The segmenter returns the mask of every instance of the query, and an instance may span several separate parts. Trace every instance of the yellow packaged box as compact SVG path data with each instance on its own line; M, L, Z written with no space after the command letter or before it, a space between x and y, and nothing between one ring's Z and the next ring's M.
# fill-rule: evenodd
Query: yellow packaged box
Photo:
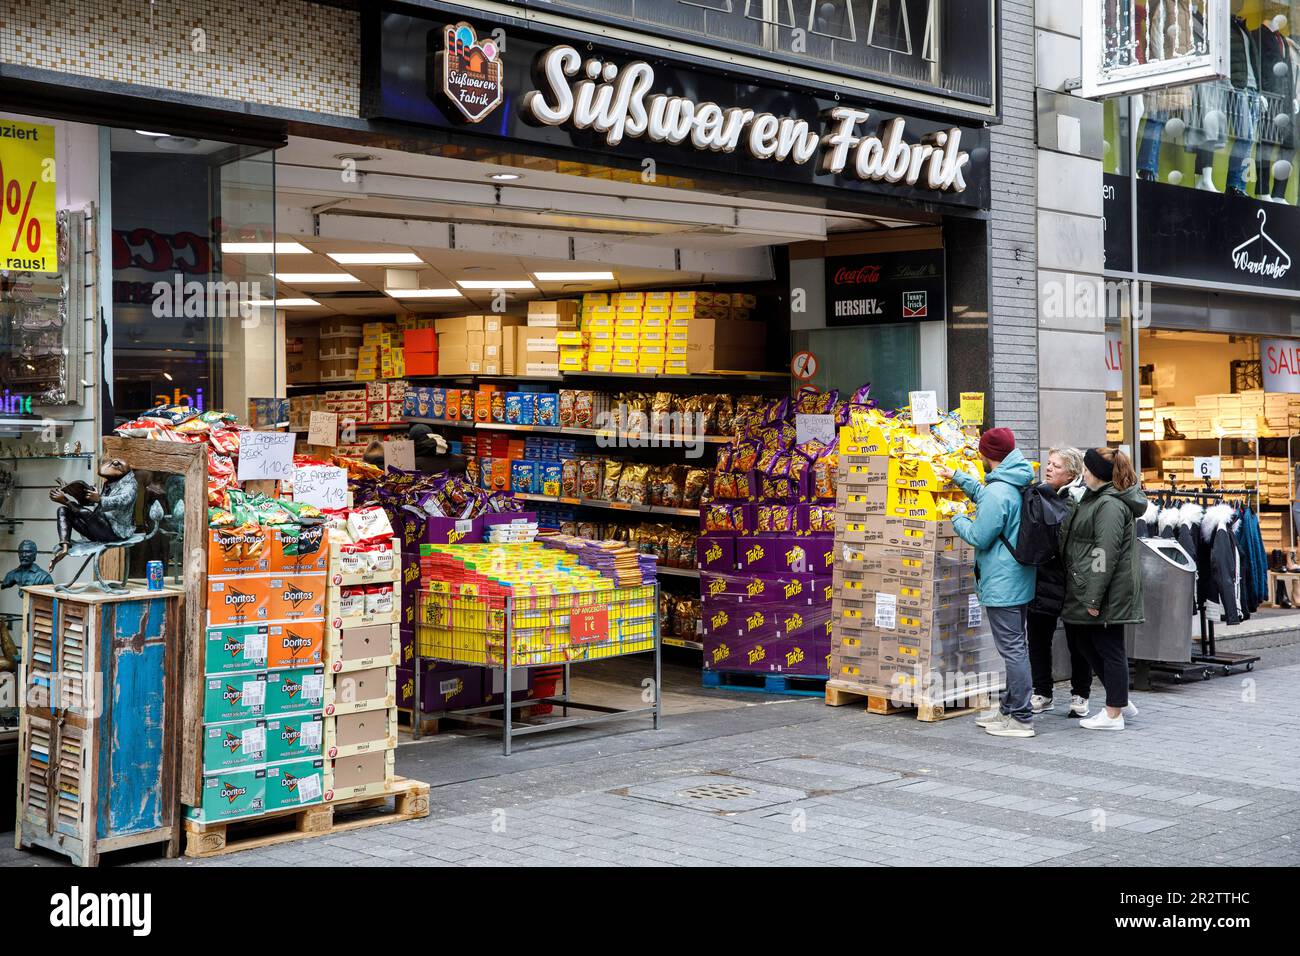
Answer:
M612 340L602 340L600 341L593 341L589 346L587 351L589 355L595 355L600 354L609 355L613 354L615 345Z
M664 371L668 374L685 375L689 375L689 361L669 358L665 363Z
M657 313L651 313L647 311L643 316L640 324L643 331L648 329L662 332L666 330L668 323L667 314Z
M608 306L610 302L610 297L609 293L585 293L582 297L581 301L584 311L590 306Z
M689 328L693 315L674 312L669 315L667 322L667 327L671 330L680 330L685 333Z
M937 474L935 470L935 461L912 457L903 457L890 459L888 469L887 482L892 487L906 488L944 493L950 493L958 490L950 480Z
M640 329L636 326L630 327L620 327L615 332L614 340L619 343L630 342L636 343L640 338Z
M693 291L674 291L671 298L674 305L681 304L685 304L694 305L700 293Z
M892 517L915 519L926 521L940 521L962 512L970 502L963 493L947 494L890 486L886 507L886 514Z
M565 346L574 346L579 347L583 345L585 341L585 337L582 332L574 330L562 330L557 332L556 339L557 344L561 346L561 352Z
M601 361L597 361L594 356L589 356L587 371L607 373L613 372L614 368L611 362Z
M644 299L647 304L652 303L661 303L666 302L671 303L675 293L671 291L659 290L661 291L652 291L644 293Z
M612 343L616 338L615 331L612 327L607 328L590 329L587 333L589 344L593 345L600 342L608 342Z
M626 291L617 293L616 301L621 305L625 303L635 303L639 305L645 302L645 293L641 292L628 292Z
M582 328L590 333L602 330L610 330L616 327L616 319L611 315L602 315L589 318L583 320Z
M644 358L653 358L661 361L666 358L666 346L661 343L649 343L643 340L640 344L639 352Z
M662 346L667 344L666 333L662 330L649 330L642 328L639 339L642 344L652 344Z
M570 357L562 354L560 358L559 365L560 371L584 371L586 366L586 354L580 354Z
M639 343L634 340L631 342L618 341L614 347L614 354L622 356L635 356L639 353L640 349Z

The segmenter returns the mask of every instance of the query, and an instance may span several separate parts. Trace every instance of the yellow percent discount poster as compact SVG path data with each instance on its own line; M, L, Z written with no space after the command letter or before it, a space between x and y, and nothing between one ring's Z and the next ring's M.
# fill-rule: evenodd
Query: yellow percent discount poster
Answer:
M55 130L53 126L18 122L0 119L0 270L51 273L58 272L56 210L55 151Z

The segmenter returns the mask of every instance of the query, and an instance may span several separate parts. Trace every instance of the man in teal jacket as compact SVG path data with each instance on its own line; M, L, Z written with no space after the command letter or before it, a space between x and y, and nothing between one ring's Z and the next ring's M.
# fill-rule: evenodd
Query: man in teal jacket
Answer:
M1031 702L1032 682L1027 643L1027 606L1035 595L1035 567L1020 564L1004 542L1015 542L1019 533L1022 491L1035 480L1033 468L1016 447L1014 434L1007 428L992 428L980 438L979 449L987 475L983 484L966 474L945 472L978 508L975 520L962 516L952 517L953 532L975 548L978 597L988 618L994 640L1006 670L1006 691L1000 705L980 715L976 722L994 736L1034 737Z

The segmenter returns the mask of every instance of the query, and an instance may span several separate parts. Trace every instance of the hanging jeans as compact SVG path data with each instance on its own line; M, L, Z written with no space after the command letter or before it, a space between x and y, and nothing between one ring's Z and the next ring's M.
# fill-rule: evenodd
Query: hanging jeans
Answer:
M1158 168L1160 150L1166 119L1148 115L1144 123L1140 136L1137 157L1137 167L1139 171L1151 173L1154 178Z
M1085 625L1066 623L1067 635L1071 635L1095 672L1099 675L1106 690L1106 707L1121 708L1128 704L1129 682L1129 673L1123 625Z
M1245 169L1255 142L1261 111L1261 98L1257 92L1247 89L1234 91L1232 99L1232 108L1229 113L1229 128L1233 135L1226 178L1226 189L1245 190Z

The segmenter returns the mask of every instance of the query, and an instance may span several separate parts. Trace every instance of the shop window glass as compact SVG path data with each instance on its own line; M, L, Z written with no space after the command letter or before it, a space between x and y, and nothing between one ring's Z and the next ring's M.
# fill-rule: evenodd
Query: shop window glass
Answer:
M116 130L111 133L114 413L118 424L157 404L172 403L244 413L249 397L275 396L276 352L272 245L275 238L274 161L272 152L214 141L144 135L136 131ZM266 251L234 252L231 243L260 243Z
M1130 168L1130 131L1129 118L1133 97L1116 97L1105 101L1103 105L1103 172L1109 174L1128 175Z
M1274 202L1297 202L1297 178L1294 174L1297 121L1300 117L1300 37L1294 32L1300 4L1294 0L1233 0L1229 33L1229 76L1219 80L1149 92L1132 97L1132 107L1139 119L1135 163L1139 178ZM1180 22L1171 11L1176 7L1185 19L1184 4L1161 2L1158 11L1165 21L1156 20L1154 0L1137 23L1140 50L1143 38L1157 34L1151 27L1163 21L1167 38Z
M907 82L978 102L992 102L992 3L985 0L559 0L543 3L537 0L539 6L574 10L669 29L699 43L753 53L847 75Z
M883 408L895 408L908 404L908 392L920 388L919 328L915 323L797 331L793 335L793 352L810 351L818 360L818 371L810 383L823 390L838 389L842 395L848 395L863 384L871 383L871 395Z

